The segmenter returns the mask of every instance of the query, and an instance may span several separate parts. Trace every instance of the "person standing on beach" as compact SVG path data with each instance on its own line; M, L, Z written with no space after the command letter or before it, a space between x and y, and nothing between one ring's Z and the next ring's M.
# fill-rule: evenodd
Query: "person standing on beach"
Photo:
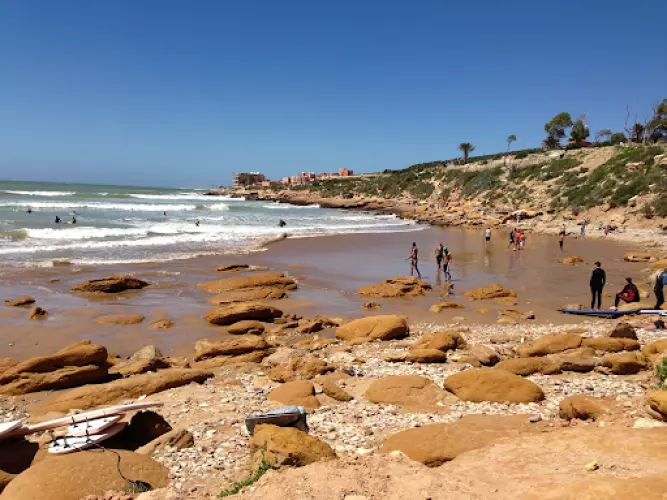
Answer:
M435 256L437 264L437 272L439 276L444 256L444 252L445 248L442 242L441 242L437 248L436 246L435 255Z
M580 236L582 239L585 235L586 227L587 223L587 219L585 218L584 218L581 224L580 232Z
M661 273L656 277L656 281L654 287L654 291L656 298L656 303L654 309L660 310L665 301L664 298L664 288L667 284L667 267L665 267Z
M561 251L565 250L564 249L563 247L564 245L564 241L566 234L566 230L565 225L563 225L560 232L559 233L559 246Z
M491 229L489 228L487 228L485 232L485 240L487 244L490 243L491 237Z
M517 230L514 237L515 243L514 251L515 250L520 250L520 243L522 236L523 236L521 231Z
M509 243L508 248L511 248L515 243L515 239L516 231L513 227L509 235Z
M421 280L421 276L420 272L418 268L418 249L415 241L412 244L411 252L409 256L406 260L411 260L411 267L410 276L413 276L414 272L416 272L419 279Z
M592 298L591 303L591 309L596 309L595 305L597 299L597 309L601 309L602 292L603 288L606 283L606 275L605 271L601 268L601 264L599 261L595 263L595 267L592 273L590 280L590 286Z
M452 258L452 254L448 251L447 247L445 247L444 254L444 261L443 266L444 276L447 281L451 281L451 277L450 266Z
M526 235L524 230L521 234L519 241L519 245L521 250L525 249L526 243Z

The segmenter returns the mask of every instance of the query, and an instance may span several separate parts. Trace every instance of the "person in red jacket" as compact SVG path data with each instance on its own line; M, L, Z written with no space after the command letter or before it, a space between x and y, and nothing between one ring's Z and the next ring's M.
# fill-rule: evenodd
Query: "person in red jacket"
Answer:
M625 279L626 283L623 289L616 295L615 302L615 307L617 308L621 300L627 303L639 302L640 298L638 289L633 283L631 278L628 277Z

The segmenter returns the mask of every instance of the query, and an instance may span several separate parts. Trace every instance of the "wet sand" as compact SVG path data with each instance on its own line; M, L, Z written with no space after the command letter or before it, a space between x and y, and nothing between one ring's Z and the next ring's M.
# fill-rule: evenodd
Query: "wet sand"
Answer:
M593 261L600 259L609 276L605 294L610 296L621 288L624 275L634 276L641 285L644 265L623 262L623 254L638 248L610 241L567 239L562 253L555 237L528 233L527 250L517 252L507 249L507 233L495 231L490 245L485 244L482 230L428 227L423 230L406 233L339 235L312 238L288 239L271 245L263 252L246 255L207 257L164 263L86 267L62 267L15 270L3 270L0 286L0 299L10 299L29 294L37 299L37 304L50 312L46 321L27 321L28 309L0 306L0 356L20 359L50 353L73 341L88 339L104 344L113 352L125 357L146 344L157 344L167 355L188 355L192 353L193 343L202 338L221 339L225 329L207 324L201 317L213 307L207 301L211 295L198 289L195 284L228 276L215 271L216 267L225 263L242 262L288 273L300 280L300 287L286 300L275 302L281 309L308 317L318 314L351 318L378 313L407 314L411 321L446 322L459 315L465 325L496 323L499 311L508 308L493 301L469 302L462 297L464 290L497 282L518 292L519 304L511 309L536 313L535 323L577 323L582 319L559 314L555 309L569 303L589 304L588 280ZM406 259L413 241L417 242L421 254L420 267L423 278L433 285L434 293L413 299L375 300L383 305L381 311L367 312L361 306L367 300L355 294L359 287L409 273L409 263ZM80 282L117 273L134 274L153 285L141 291L91 298L70 293L71 287ZM460 302L466 308L434 314L428 311L429 306L440 301L442 277L437 275L433 251L440 241L448 246L454 257L452 268L454 295L445 299ZM146 321L137 325L101 325L94 322L97 315L136 312L146 315ZM152 321L166 318L176 322L172 329L158 330L149 327ZM560 264L557 259L575 255L582 257L586 263L575 266ZM487 314L473 312L477 307L490 309ZM611 306L611 298L604 297L603 307Z

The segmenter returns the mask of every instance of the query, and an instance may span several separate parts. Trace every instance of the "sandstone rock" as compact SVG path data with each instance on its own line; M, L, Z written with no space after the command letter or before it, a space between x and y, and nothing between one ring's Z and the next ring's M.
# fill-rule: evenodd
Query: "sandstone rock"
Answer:
M609 338L616 338L631 339L636 341L638 338L635 329L630 324L623 322L619 322L609 334Z
M465 341L461 333L454 331L444 331L431 334L424 335L412 345L411 349L436 349L445 352L449 350L454 350L466 347Z
M278 366L288 364L293 360L303 356L303 351L284 346L278 348L275 352L263 359L262 363L262 367L269 370Z
M473 310L474 313L482 314L486 314L490 312L490 310L486 308L478 308Z
M648 404L651 410L655 412L661 417L663 421L667 421L667 390L657 390L649 393L648 398Z
M338 328L336 332L336 337L343 340L350 341L354 339L367 338L374 340L387 340L400 339L408 336L409 330L405 316L391 315L378 315L376 316L370 316L354 320Z
M291 405L303 406L308 409L314 409L319 408L320 404L315 395L314 385L311 382L303 380L288 382L278 387L270 392L267 397L269 400L276 401L288 406Z
M387 376L373 382L365 394L366 399L371 402L383 404L393 404L405 406L426 405L434 405L447 399L452 400L452 398L439 388L435 383L428 379L417 375L408 375L404 376Z
M601 364L601 359L590 356L562 355L548 356L550 364L549 364L543 368L542 373L547 374L554 374L562 372L573 372L584 373L592 371Z
M507 371L487 368L471 369L451 375L444 382L444 387L463 400L477 402L502 402L525 403L540 401L544 399L544 394L541 388L532 382L522 378Z
M516 297L517 293L509 289L504 289L501 285L496 283L496 284L489 285L468 291L463 294L468 300L485 300L506 297Z
M153 373L137 375L130 378L116 380L108 383L81 387L67 391L47 400L40 408L40 413L47 413L51 411L62 412L67 412L73 409L84 410L98 406L112 404L129 399L135 399L143 395L149 395L169 389L185 385L194 382L201 383L213 376L212 372L202 370L173 368Z
M258 287L260 288L251 288L222 293L217 295L209 300L210 303L217 305L222 305L239 302L251 302L259 300L277 300L289 297L283 288Z
M369 310L376 310L381 308L381 305L376 302L372 301L368 301L370 302L365 302L362 307Z
M638 302L624 303L622 302L619 304L618 309L620 311L632 311L645 309L648 310L653 309L654 301L645 300L641 300Z
M665 259L661 259L657 261L649 263L649 267L652 269L659 269L661 270L667 267L667 258Z
M638 350L640 347L639 341L626 338L595 337L593 338L584 338L582 341L582 346L590 347L598 351L611 352L631 351Z
M405 362L420 363L443 363L447 361L447 354L441 350L433 349L421 349L415 348L408 351L404 359Z
M463 305L453 302L440 302L440 303L432 305L429 309L431 312L438 313L444 310L451 309L463 309L464 307Z
M319 332L325 328L325 324L322 320L318 319L314 319L310 320L301 322L297 329L299 333L306 334Z
M162 465L147 456L120 449L112 451L103 450L85 451L57 456L51 455L33 465L20 474L10 483L2 494L2 498L14 500L79 500L88 495L101 495L110 490L122 491L127 487L126 481L118 472L118 456L120 456L121 469L126 477L149 484L154 488L166 487L169 482L168 470Z
M548 355L579 347L582 342L581 335L565 333L554 333L547 334L533 341L525 343L517 348L517 352L520 357L531 357Z
M235 272L248 269L250 268L250 264L242 264L236 263L234 264L228 264L221 266L217 268L217 271L222 272Z
M48 372L23 372L9 382L0 385L0 394L9 395L19 395L48 390L53 390L64 389L81 385L102 382L108 378L108 373L107 368L93 365L88 365L84 366L69 366Z
M293 290L297 288L297 282L292 278L286 276L282 273L266 272L268 273L259 273L244 277L232 277L199 284L198 287L210 293L217 293L254 288L269 288L287 290Z
M375 284L360 288L357 293L361 296L365 297L382 298L396 298L400 297L421 295L431 290L431 285L416 278L410 277L398 277L386 280L379 284Z
M156 320L151 323L150 326L155 329L168 329L174 326L174 322L168 319L159 319L161 320Z
M246 320L234 323L227 328L227 332L231 334L238 335L247 334L256 335L260 335L264 332L265 328L263 324L258 321Z
M482 365L486 366L490 366L494 365L499 362L500 359L497 352L493 349L487 346L478 344L472 346L468 348L468 352L478 360Z
M109 373L119 375L123 377L127 377L144 373L157 371L157 370L171 367L167 362L161 359L142 359L134 361L129 360L120 362L113 366L109 371Z
M500 369L516 375L527 376L541 371L546 363L546 359L543 357L535 357L531 358L514 358L501 361L495 365L495 369Z
M160 349L153 345L147 345L133 353L129 359L130 361L147 360L151 360L162 359L163 355Z
M217 325L230 325L237 322L246 320L269 321L275 318L282 316L283 312L275 307L260 303L252 302L246 303L235 303L222 306L207 314L205 318L209 323Z
M565 264L576 264L583 263L584 261L581 257L575 256L571 257L568 257L560 259L559 262Z
M13 307L22 307L30 305L36 303L35 299L29 296L25 296L17 299L11 300L4 300L5 305Z
M72 290L76 292L97 293L118 293L126 290L141 289L149 285L147 282L130 276L112 276L104 278L86 281L75 286Z
M300 357L290 361L288 364L275 367L267 372L267 377L271 380L279 382L286 382L298 379L310 380L316 376L336 370L334 366L330 365L325 361L317 358L304 358Z
M253 335L243 335L230 340L220 342L206 345L200 348L196 347L196 352L195 361L198 361L219 356L233 356L250 353L254 351L265 350L269 348L268 343L260 337Z
M167 446L178 450L190 448L194 445L194 437L190 431L180 428L182 429L174 429L154 439L148 443L135 450L136 453L149 456L153 454L155 450L162 449Z
M631 252L624 255L624 260L628 262L650 262L658 260L658 257L654 254L642 252Z
M515 318L514 318L506 316L501 316L496 322L496 324L503 325L516 325L520 322Z
M260 350L238 355L226 355L205 359L192 364L192 368L203 369L208 369L235 364L252 363L260 363L264 358L272 353L272 349Z
M313 436L294 428L263 424L256 426L254 434L250 440L249 445L256 461L263 459L274 468L289 466L301 467L318 461L335 459L336 455L330 446Z
M28 319L31 320L43 320L47 318L48 316L48 312L40 307L39 306L32 308L28 315Z
M495 302L505 306L511 306L509 307L516 306L518 303L518 299L515 297L500 297L495 299Z
M598 398L581 395L574 395L562 400L559 405L559 417L567 420L577 419L586 420L595 420L604 413L604 409L599 403Z
M654 355L663 353L663 352L667 351L667 338L663 339L660 339L651 343L647 344L642 348L642 352L645 356L649 357Z
M624 352L622 353L606 355L603 359L603 366L609 369L613 374L622 375L633 374L647 368L647 362L645 357L641 353L635 352Z
M137 324L142 322L146 318L143 315L136 313L134 314L119 314L107 315L101 316L96 319L96 322L102 324L115 324L122 325Z
M388 454L394 451L399 451L405 454L410 458L431 467L436 467L454 459L458 456L472 450L486 447L499 440L520 435L524 433L534 433L539 432L535 424L531 424L527 415L502 416L498 415L467 415L454 423L448 424L430 424L402 431L389 437L382 446L381 451Z
M336 401L347 402L355 399L351 395L338 385L337 381L330 379L326 378L321 382L322 392Z
M10 368L11 368L19 364L19 361L15 359L11 358L0 358L0 378L4 372Z

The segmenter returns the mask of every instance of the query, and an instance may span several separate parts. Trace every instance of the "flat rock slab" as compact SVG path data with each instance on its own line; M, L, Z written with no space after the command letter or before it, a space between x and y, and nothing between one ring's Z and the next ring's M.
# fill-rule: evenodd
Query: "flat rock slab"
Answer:
M247 320L262 321L270 321L283 315L283 311L275 307L265 304L253 302L247 303L237 303L221 306L207 314L204 318L210 323L216 325L231 325L238 322Z
M78 292L95 293L117 293L129 290L141 289L149 285L147 282L131 276L111 276L105 278L89 280L79 284L72 288L72 291Z

